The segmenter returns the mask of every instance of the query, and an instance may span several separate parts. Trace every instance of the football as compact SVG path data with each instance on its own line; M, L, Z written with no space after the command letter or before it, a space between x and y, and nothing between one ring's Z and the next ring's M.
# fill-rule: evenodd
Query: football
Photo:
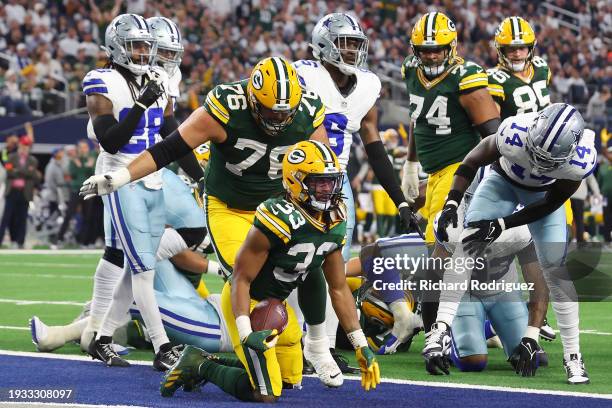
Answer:
M285 305L280 300L272 298L268 298L259 302L250 313L251 324L253 331L276 329L279 334L286 328L288 321L288 315Z

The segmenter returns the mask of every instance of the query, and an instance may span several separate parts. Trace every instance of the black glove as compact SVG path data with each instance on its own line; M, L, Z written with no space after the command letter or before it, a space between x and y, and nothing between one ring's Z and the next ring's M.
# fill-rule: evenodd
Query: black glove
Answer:
M147 83L141 91L137 102L143 105L147 108L157 101L158 98L163 95L164 91L163 85L157 76L153 76Z
M424 239L424 236L418 224L418 221L414 213L409 205L404 201L398 208L400 218L403 226L407 233L416 232L419 234L422 239Z
M438 220L438 224L436 232L436 235L441 242L447 242L449 238L446 230L451 223L454 228L457 228L458 217L457 213L458 205L455 201L450 200L446 202Z
M536 376L535 374L539 364L539 358L538 354L539 346L535 339L528 337L523 337L520 343L516 347L508 360L515 370L516 374L520 374L524 377Z
M465 251L471 256L482 254L488 245L489 245L499 237L505 228L502 219L496 219L494 220L482 220L468 223L467 227L475 229L477 230L462 240Z

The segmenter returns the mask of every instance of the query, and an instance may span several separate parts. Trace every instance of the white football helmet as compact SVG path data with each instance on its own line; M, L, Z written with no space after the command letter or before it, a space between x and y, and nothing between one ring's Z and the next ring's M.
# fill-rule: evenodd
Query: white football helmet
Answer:
M139 76L149 71L153 58L156 54L157 48L157 42L150 32L147 23L143 17L135 14L123 14L114 18L107 28L105 34L105 51L112 62L129 70L135 75Z
M149 26L151 34L157 39L157 51L152 64L162 66L171 78L176 71L181 62L184 51L181 34L176 24L170 19L163 17L151 17L146 20Z

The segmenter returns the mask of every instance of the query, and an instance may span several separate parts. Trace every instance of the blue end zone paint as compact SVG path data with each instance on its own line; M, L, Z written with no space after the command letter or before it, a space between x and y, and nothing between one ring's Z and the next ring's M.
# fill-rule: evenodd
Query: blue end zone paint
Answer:
M153 407L169 407L236 406L237 401L212 384L207 384L201 388L200 392L186 393L179 389L173 398L162 398L158 392L162 374L147 366L134 366L127 368L108 368L97 362L93 362L1 355L0 360L0 383L3 390L12 389L72 389L74 398L66 403L139 405ZM524 406L551 406L557 408L573 408L586 403L590 407L610 407L610 400L601 399L482 390L473 390L401 384L383 383L375 390L368 393L363 392L358 381L346 381L340 389L326 389L316 378L305 378L303 390L284 390L280 402L274 406L306 407L337 406L405 406L409 404L416 407L437 405L469 407L482 407L483 403L498 408ZM2 392L2 397L6 399L6 392Z

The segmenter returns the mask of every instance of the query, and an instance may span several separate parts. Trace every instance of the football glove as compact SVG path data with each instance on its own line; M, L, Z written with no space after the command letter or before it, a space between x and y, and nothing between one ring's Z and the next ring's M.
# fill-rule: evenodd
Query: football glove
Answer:
M450 363L447 355L450 347L451 340L450 331L445 323L437 322L432 325L431 330L425 334L425 345L422 354L425 360L426 366L426 370L433 375L442 375L442 373L449 375L449 371Z
M143 105L147 108L157 101L157 99L163 95L164 91L163 82L160 74L154 70L149 73L149 80L141 91L137 102Z
M416 232L420 235L420 237L424 239L424 236L418 224L418 221L414 213L408 203L405 202L400 204L398 208L400 217L402 224L405 229L407 233Z
M497 239L505 229L504 220L500 218L493 220L482 220L468 223L467 227L474 230L471 234L466 236L462 241L464 248L468 255L473 256L483 253L487 246L489 245Z
M404 195L408 204L414 204L415 200L419 197L419 189L418 166L418 162L413 162L406 160L402 172L401 188Z
M361 347L356 350L356 356L361 372L361 385L365 391L369 391L371 389L375 389L378 384L380 384L380 368L373 352L369 347L365 346L366 347Z
M279 337L277 329L268 330L254 331L244 338L241 341L243 345L255 351L264 352L271 348L275 346L277 342Z
M448 200L445 205L442 211L438 220L438 227L436 231L436 235L441 242L447 242L449 239L448 234L446 230L451 223L453 228L457 228L458 217L457 213L458 207L458 203L453 200Z
M100 175L95 175L90 177L84 181L80 189L79 195L83 197L85 201L96 196L106 195L118 190L120 188L131 181L131 177L127 168L120 169L120 170Z
M508 360L515 370L516 374L520 374L524 377L536 376L535 374L539 364L539 357L538 353L539 347L537 341L529 337L523 337L520 343L515 348Z

